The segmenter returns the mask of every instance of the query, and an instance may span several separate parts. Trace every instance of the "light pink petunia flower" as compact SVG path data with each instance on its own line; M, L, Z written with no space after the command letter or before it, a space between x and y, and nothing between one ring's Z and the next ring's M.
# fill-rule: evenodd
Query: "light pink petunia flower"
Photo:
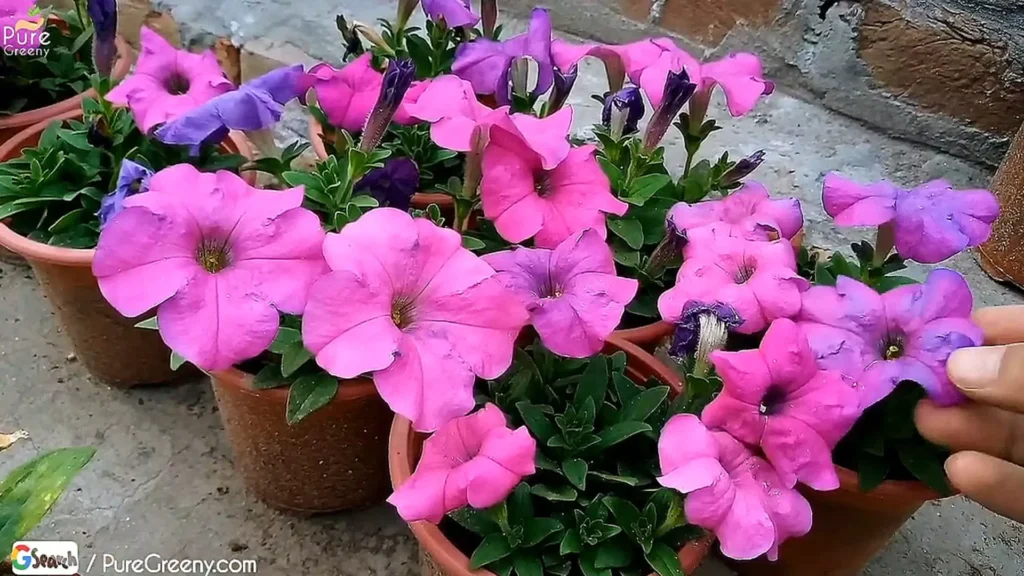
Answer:
M325 63L316 64L300 80L300 93L304 94L311 88L315 91L319 105L325 112L332 125L354 133L362 131L367 119L379 96L384 76L371 66L371 54L366 53L347 64L339 70Z
M442 426L424 442L422 455L415 471L387 500L397 508L401 517L408 522L425 521L438 524L447 513L468 506L477 509L485 509L504 501L522 479L535 473L536 442L524 426L514 430L508 428L505 415L494 404L487 404L484 408L472 414L451 420Z
M481 184L481 198L484 215L493 222L500 235L510 242L519 243L533 237L536 247L553 248L572 235L588 228L595 229L602 239L606 237L605 214L625 215L628 205L614 197L610 182L594 156L595 146L587 145L571 149L562 161L551 163L557 156L551 141L567 142L569 124L548 128L567 108L544 120L525 117L514 123L511 118L491 127L489 141L483 153L483 176Z
M832 490L839 487L839 481L831 455L832 449L847 434L861 414L859 396L854 387L846 383L838 371L819 370L805 335L794 322L782 318L771 325L757 350L734 352L714 351L709 357L724 384L723 390L703 411L702 420L705 425L724 430L749 446L759 446L778 473L785 487L792 487L799 481L817 490Z
M663 320L670 323L678 321L688 302L695 302L705 304L719 303L731 306L743 321L735 330L740 333L751 334L763 331L775 319L792 317L800 311L802 292L809 288L809 283L798 275L792 246L786 241L767 242L746 240L729 237L725 230L705 229L691 232L684 253L684 262L678 273L675 286L661 295L657 304Z
M201 173L189 165L175 165L152 176L147 193L133 195L124 201L125 209L107 223L100 236L92 269L102 293L115 309L127 317L136 317L156 307L160 334L171 349L204 370L221 370L262 353L275 338L279 324L279 312L298 315L304 309L310 285L328 270L320 249L325 235L317 215L301 207L305 192L301 187L280 191L266 191L253 188L230 172Z
M668 218L677 230L688 232L711 226L716 227L728 236L749 240L774 240L779 238L792 239L803 227L803 215L799 200L792 198L772 199L768 191L761 183L747 182L743 187L722 199L690 204L683 202L677 204L669 211Z
M224 75L214 54L210 49L200 55L176 49L157 33L145 26L140 29L141 50L133 72L105 96L112 103L129 106L140 130L147 134L155 126L175 119L207 102L215 97L233 90L234 86Z
M479 129L488 127L502 117L508 115L508 108L492 109L479 102L471 84L457 76L451 75L444 75L423 83L426 87L404 106L404 111L412 118L431 123L431 138L437 145L450 150L468 152L474 149L475 138Z
M407 213L390 207L372 210L336 234L329 234L322 249L332 271L313 286L304 315L303 340L321 367L339 378L352 378L371 372L379 393L395 412L411 420L418 431L430 431L470 411L475 404L472 391L476 377L495 379L511 365L515 338L529 317L516 297L504 288L491 267L461 245L461 236L453 230L441 228L426 219L414 219Z
M812 522L812 513L809 503L794 489L786 487L770 464L752 453L726 432L708 430L694 415L675 415L663 428L658 444L660 465L663 476L657 479L660 484L688 495L683 503L687 521L712 531L720 541L722 553L733 559L751 560L765 553L770 560L777 560L779 547L788 538L802 536L809 532Z
M588 229L567 238L553 250L518 248L486 255L483 259L498 272L498 276L510 290L522 299L531 316L531 322L546 347L558 355L577 358L585 358L600 352L606 340L619 324L626 306L634 297L638 288L638 280L618 277L610 247L594 229Z

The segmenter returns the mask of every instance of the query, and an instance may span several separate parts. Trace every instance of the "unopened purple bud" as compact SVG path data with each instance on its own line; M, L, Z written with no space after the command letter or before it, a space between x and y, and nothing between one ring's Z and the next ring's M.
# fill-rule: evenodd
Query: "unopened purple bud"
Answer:
M736 184L748 176L760 166L763 162L765 157L765 153L762 149L740 160L721 177L720 184L725 185Z
M694 83L690 82L689 76L684 69L677 73L669 71L665 84L663 100L661 104L655 112L651 121L648 125L644 140L645 148L652 150L658 146L672 123L677 117L686 103L693 95L697 87Z
M555 66L554 70L553 87L548 104L547 113L551 114L561 109L567 101L570 94L576 81L578 73L578 67L574 65L565 73Z
M398 5L397 22L396 28L400 30L404 29L409 20L416 8L420 4L419 0L400 0Z
M376 104L368 118L364 129L360 149L366 152L372 150L378 146L414 79L416 70L413 62L409 59L391 59L384 74L380 93Z
M611 130L612 134L615 138L636 133L638 129L638 124L646 112L646 108L639 88L632 86L628 86L606 97L602 117L603 125Z
M88 0L87 7L88 14L93 23L95 34L93 41L93 56L95 69L101 77L110 77L117 56L116 39L118 16L116 0Z
M498 11L497 0L482 0L481 5L481 14L484 37L489 39L493 39L498 16Z
M707 362L707 357L711 351L722 349L725 345L729 330L737 327L744 321L731 306L719 302L705 303L691 301L685 305L682 314L677 322L669 353L672 356L681 358L696 354L698 364Z

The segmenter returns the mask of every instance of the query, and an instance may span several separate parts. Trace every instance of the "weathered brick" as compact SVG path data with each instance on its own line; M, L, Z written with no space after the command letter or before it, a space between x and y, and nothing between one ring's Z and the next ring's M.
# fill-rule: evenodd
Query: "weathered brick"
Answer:
M688 38L704 44L716 45L738 24L753 27L767 26L775 19L783 0L667 0L661 14L660 25L665 28Z
M643 22L647 21L650 15L653 4L653 0L620 0L620 8L623 15L632 20L639 22Z
M878 82L897 96L913 102L927 109L963 119L982 129L1012 136L1024 119L1024 79L1011 73L1012 63L1006 46L983 31L968 14L945 11L941 20L912 20L895 8L878 2L865 4L865 14L858 43L860 56Z

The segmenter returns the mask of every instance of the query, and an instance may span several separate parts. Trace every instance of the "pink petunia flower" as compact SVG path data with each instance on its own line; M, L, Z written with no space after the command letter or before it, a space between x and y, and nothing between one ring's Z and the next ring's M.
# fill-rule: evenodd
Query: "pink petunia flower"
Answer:
M553 250L518 248L485 256L484 260L494 268L504 285L522 299L531 316L531 322L546 347L558 355L583 359L601 351L605 341L618 325L627 305L637 293L638 280L617 277L611 249L594 229L588 229L567 238Z
M300 80L300 92L304 95L311 87L315 92L320 106L325 112L332 125L354 133L362 131L368 117L378 98L383 80L383 75L371 66L371 54L367 53L346 64L340 71L325 63L316 64Z
M932 271L923 285L902 286L880 295L871 288L853 279L840 276L835 287L816 286L804 293L802 310L797 319L810 341L820 367L841 372L860 391L862 409L866 408L886 397L903 380L913 381L922 386L936 404L947 405L963 402L964 396L948 379L945 366L949 355L958 348L980 346L983 342L982 332L970 319L973 307L973 297L967 283L958 272L941 268Z
M133 72L105 96L112 103L129 106L140 130L147 134L155 126L170 121L220 95L231 91L235 88L224 75L214 54L210 49L200 55L176 49L157 33L145 26L140 29L141 50Z
M494 404L487 404L484 408L470 415L450 420L424 442L422 455L415 471L405 483L397 488L387 501L397 508L400 516L407 522L426 521L438 524L447 513L469 505L476 509L485 509L504 501L522 479L535 473L536 442L524 426L514 430L508 428L505 415Z
M777 471L784 486L792 487L799 481L817 490L832 490L839 487L839 481L831 455L832 449L852 427L861 414L858 392L843 379L839 371L820 371L805 336L794 322L782 318L771 325L757 350L734 352L714 351L709 357L724 384L723 390L704 410L700 419L709 427L722 429L749 446L759 446Z
M124 208L102 229L92 269L104 297L123 315L135 318L156 306L160 334L171 349L204 370L221 370L262 353L275 338L279 324L279 312L298 315L304 309L309 287L328 270L320 249L325 235L317 215L301 207L305 191L300 187L277 192L254 189L230 172L201 173L189 165L175 165L152 176L147 193L133 195L124 201Z
M422 6L424 11L432 20L437 21L443 20L449 28L456 28L466 26L475 26L480 19L480 17L472 12L469 0L422 0Z
M733 559L751 560L765 553L771 561L777 560L779 547L788 538L802 536L809 532L812 522L812 513L809 503L794 489L786 487L770 464L752 453L726 432L708 430L694 415L675 415L663 428L658 444L660 465L663 476L657 479L660 484L688 495L683 503L687 521L712 531L720 541L722 553Z
M486 128L508 114L508 108L494 110L479 102L471 84L455 75L444 75L427 82L421 92L405 105L404 111L412 118L431 123L431 138L438 145L449 150L468 152L473 150L478 130Z
M792 239L803 227L803 214L799 200L792 198L772 199L767 189L761 183L749 182L739 189L720 200L705 201L693 204L682 202L673 206L668 215L669 221L679 230L688 232L711 226L716 227L728 236L749 240L774 240L779 238Z
M552 162L558 158L552 151L561 151L562 143L567 141L572 109L567 108L546 119L526 117L505 120L491 127L489 142L484 150L482 166L481 198L484 215L493 222L500 235L510 242L519 243L533 237L536 247L553 248L572 235L588 228L596 230L602 239L606 237L605 213L623 215L629 206L613 195L610 182L594 156L596 146L588 145L570 149L562 161ZM568 123L554 124L565 111L570 111Z
M829 173L824 180L823 201L826 212L834 218L836 225L845 227L889 225L893 227L896 251L904 258L927 264L938 263L966 249L984 243L991 234L991 226L998 216L1000 208L998 200L987 190L955 190L946 180L935 180L909 190L900 188L887 181L861 185L836 173Z
M475 404L472 391L476 377L491 379L501 375L511 364L514 340L529 318L517 298L503 287L488 264L461 246L461 236L453 230L440 228L426 219L413 219L408 213L392 208L374 209L336 234L329 234L322 249L332 272L313 285L304 315L302 339L321 367L339 378L351 378L371 372L379 393L395 412L411 420L418 431L430 431L470 411Z
M809 287L809 283L798 275L792 245L783 241L775 242L753 241L729 237L724 230L706 229L692 232L684 252L685 258L676 280L675 286L661 295L657 304L663 320L670 323L678 321L686 305L691 302L706 304L721 303L732 307L743 321L735 330L740 333L751 334L763 331L773 320L792 317L800 311L801 293Z

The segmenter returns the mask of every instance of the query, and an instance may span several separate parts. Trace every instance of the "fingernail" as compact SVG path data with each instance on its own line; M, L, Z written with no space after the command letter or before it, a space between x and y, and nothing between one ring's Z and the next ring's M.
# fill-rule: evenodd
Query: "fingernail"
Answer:
M1001 363L1005 351L1004 347L994 346L992 347L980 347L957 349L949 358L947 365L947 372L950 378L956 386L963 390L979 390L991 387L997 383Z

